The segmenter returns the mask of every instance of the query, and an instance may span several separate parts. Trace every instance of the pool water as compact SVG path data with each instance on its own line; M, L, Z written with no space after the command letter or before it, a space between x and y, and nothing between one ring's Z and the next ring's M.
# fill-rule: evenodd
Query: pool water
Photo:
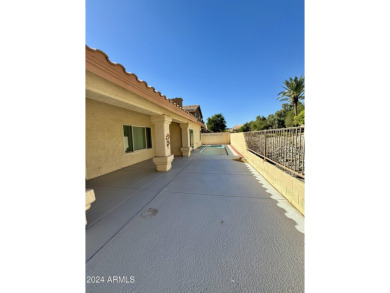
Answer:
M201 152L202 155L228 155L227 151L226 150L225 146L221 145L209 145L211 146L206 146Z

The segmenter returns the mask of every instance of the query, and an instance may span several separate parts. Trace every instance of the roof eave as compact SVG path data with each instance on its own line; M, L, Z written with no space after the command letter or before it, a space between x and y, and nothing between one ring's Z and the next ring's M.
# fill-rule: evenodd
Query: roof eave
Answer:
M132 87L131 91L144 98L168 110L201 126L206 126L200 122L190 113L179 106L173 103L164 95L153 87L151 87L144 81L139 80L137 76L132 73L128 73L123 65L116 63L110 61L108 56L101 50L89 48L86 44L86 70L91 72L117 85L129 90L129 86Z

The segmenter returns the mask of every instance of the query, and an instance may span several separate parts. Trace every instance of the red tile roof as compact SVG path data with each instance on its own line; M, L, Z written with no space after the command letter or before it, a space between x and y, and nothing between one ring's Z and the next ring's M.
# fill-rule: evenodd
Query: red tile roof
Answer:
M121 75L120 82L125 82L126 85L132 84L135 85L138 90L143 93L146 93L147 95L142 95L143 97L153 101L157 104L178 114L202 125L202 126L206 126L199 121L183 107L179 107L179 106L171 102L166 96L162 94L153 87L149 86L146 82L141 80L133 73L127 72L124 66L120 64L116 63L110 61L108 56L103 51L96 49L91 48L86 45L86 69L96 74L102 74L102 71L104 71L104 78L110 75L115 77L113 78L118 78L118 73ZM101 61L101 55L105 60L111 67L107 67L106 65L102 66ZM134 80L136 81L134 84Z

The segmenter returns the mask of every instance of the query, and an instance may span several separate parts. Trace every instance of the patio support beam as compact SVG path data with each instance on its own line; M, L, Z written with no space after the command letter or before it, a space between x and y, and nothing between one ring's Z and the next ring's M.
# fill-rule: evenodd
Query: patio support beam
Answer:
M189 123L180 123L180 125L182 132L182 146L180 150L181 150L183 157L186 157L190 156L191 152L190 140L189 131Z
M168 116L164 115L156 115L151 117L151 121L155 127L155 139L156 155L153 159L153 163L156 165L157 171L161 172L165 172L170 170L172 166L171 164L174 157L171 153L170 140L170 131L169 126L172 122L172 118Z

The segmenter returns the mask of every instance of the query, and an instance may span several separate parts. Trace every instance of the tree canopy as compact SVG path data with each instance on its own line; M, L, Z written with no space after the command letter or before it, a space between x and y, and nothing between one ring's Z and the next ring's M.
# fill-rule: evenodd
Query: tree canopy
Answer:
M295 116L299 115L298 114L298 110L297 108L299 99L300 100L304 100L305 89L304 88L304 78L302 75L299 79L296 75L294 79L293 80L290 76L289 80L285 80L284 83L285 86L283 86L284 90L279 93L277 99L281 101L288 101L292 104L294 108Z
M241 126L238 130L238 132L244 132L251 131L251 127L249 122L247 122Z
M239 132L256 131L271 129L276 129L280 128L291 127L304 124L304 111L305 107L302 103L298 101L297 109L298 115L294 115L294 110L292 105L286 103L282 105L282 109L278 110L274 114L270 114L267 118L263 116L257 116L255 120L246 123L238 130Z
M217 114L216 114L211 117L207 118L207 129L213 132L223 132L226 128L226 121L224 117L221 113Z
M277 99L281 101L287 101L290 103L283 103L281 109L270 115L266 118L263 116L257 116L255 121L246 122L238 131L240 132L255 131L283 128L304 125L305 116L304 112L305 106L301 101L303 101L305 97L304 82L304 75L299 78L296 75L294 79L290 77L289 80L284 80L284 91L279 93Z

